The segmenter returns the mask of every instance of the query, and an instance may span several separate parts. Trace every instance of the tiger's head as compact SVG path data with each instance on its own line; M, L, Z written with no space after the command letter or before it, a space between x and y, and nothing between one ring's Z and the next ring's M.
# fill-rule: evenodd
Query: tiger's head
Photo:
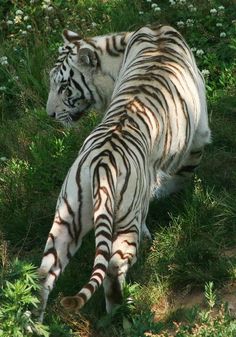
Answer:
M59 56L55 65L50 72L50 89L46 108L48 115L58 120L68 127L74 122L78 120L84 113L93 107L97 110L101 110L105 109L111 96L112 90L114 86L114 80L111 76L107 76L101 69L100 55L102 52L91 39L82 39L78 34L71 31L65 30L63 33L64 45L59 48Z

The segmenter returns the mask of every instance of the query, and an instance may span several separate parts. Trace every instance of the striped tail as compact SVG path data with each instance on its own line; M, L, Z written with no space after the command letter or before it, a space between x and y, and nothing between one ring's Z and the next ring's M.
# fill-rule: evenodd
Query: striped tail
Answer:
M96 247L94 263L92 274L89 281L75 296L65 297L61 300L61 304L65 307L66 310L73 311L78 311L87 302L102 283L106 275L111 254L112 244L113 223L115 191L117 176L115 167L105 160L101 160L96 166L93 172L92 189L94 212L95 239Z

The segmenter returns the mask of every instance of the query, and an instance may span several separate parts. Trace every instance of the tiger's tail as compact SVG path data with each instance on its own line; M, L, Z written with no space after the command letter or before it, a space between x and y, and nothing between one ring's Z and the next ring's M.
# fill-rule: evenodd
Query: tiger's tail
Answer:
M93 170L92 189L92 193L94 212L95 240L96 247L94 263L92 273L89 281L75 296L65 297L61 300L62 307L70 311L78 311L87 302L102 283L106 275L111 254L114 213L114 208L115 192L117 177L117 171L111 163L105 160L100 160L100 161Z

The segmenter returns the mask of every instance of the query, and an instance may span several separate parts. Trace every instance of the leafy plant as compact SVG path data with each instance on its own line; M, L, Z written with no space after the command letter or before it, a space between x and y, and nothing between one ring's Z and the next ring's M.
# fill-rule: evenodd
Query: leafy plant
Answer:
M21 337L32 336L33 332L45 337L49 336L48 328L34 320L31 314L31 311L36 308L39 302L37 295L39 288L38 278L35 267L31 263L22 262L16 259L7 269L2 269L0 277L0 298L1 302L0 313L0 335L4 337Z
M216 295L213 289L213 282L209 282L205 284L205 297L209 306L211 309L215 306L216 302Z

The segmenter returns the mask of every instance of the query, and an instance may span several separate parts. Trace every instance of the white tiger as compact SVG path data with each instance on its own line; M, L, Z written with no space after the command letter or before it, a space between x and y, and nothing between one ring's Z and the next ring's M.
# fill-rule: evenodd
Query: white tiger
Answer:
M77 158L68 173L59 196L53 225L49 235L41 265L40 272L44 277L42 297L43 304L41 318L42 319L49 294L55 282L81 244L83 237L94 227L95 233L96 252L92 274L87 284L74 296L62 298L62 305L69 310L79 310L89 299L99 286L103 283L106 297L106 308L108 312L121 301L123 285L128 268L135 263L141 238L141 228L146 219L152 187L156 184L157 176L177 174L186 167L192 169L191 163L201 155L203 147L210 141L204 83L191 51L182 37L174 28L166 26L144 27L134 32L128 41L121 68L114 89L111 101L102 121L84 142Z
M50 73L50 90L47 103L47 111L48 115L55 118L67 126L70 126L81 117L84 113L93 108L103 113L109 104L113 92L115 81L118 76L127 43L134 32L123 32L83 39L76 33L65 29L63 33L64 45L59 48L59 56L55 64ZM191 178L202 157L202 152L200 151L189 157L189 161L177 172L173 175L159 174L152 192L153 197L159 198L167 196L182 189ZM144 234L150 238L150 233L144 224L143 229Z

